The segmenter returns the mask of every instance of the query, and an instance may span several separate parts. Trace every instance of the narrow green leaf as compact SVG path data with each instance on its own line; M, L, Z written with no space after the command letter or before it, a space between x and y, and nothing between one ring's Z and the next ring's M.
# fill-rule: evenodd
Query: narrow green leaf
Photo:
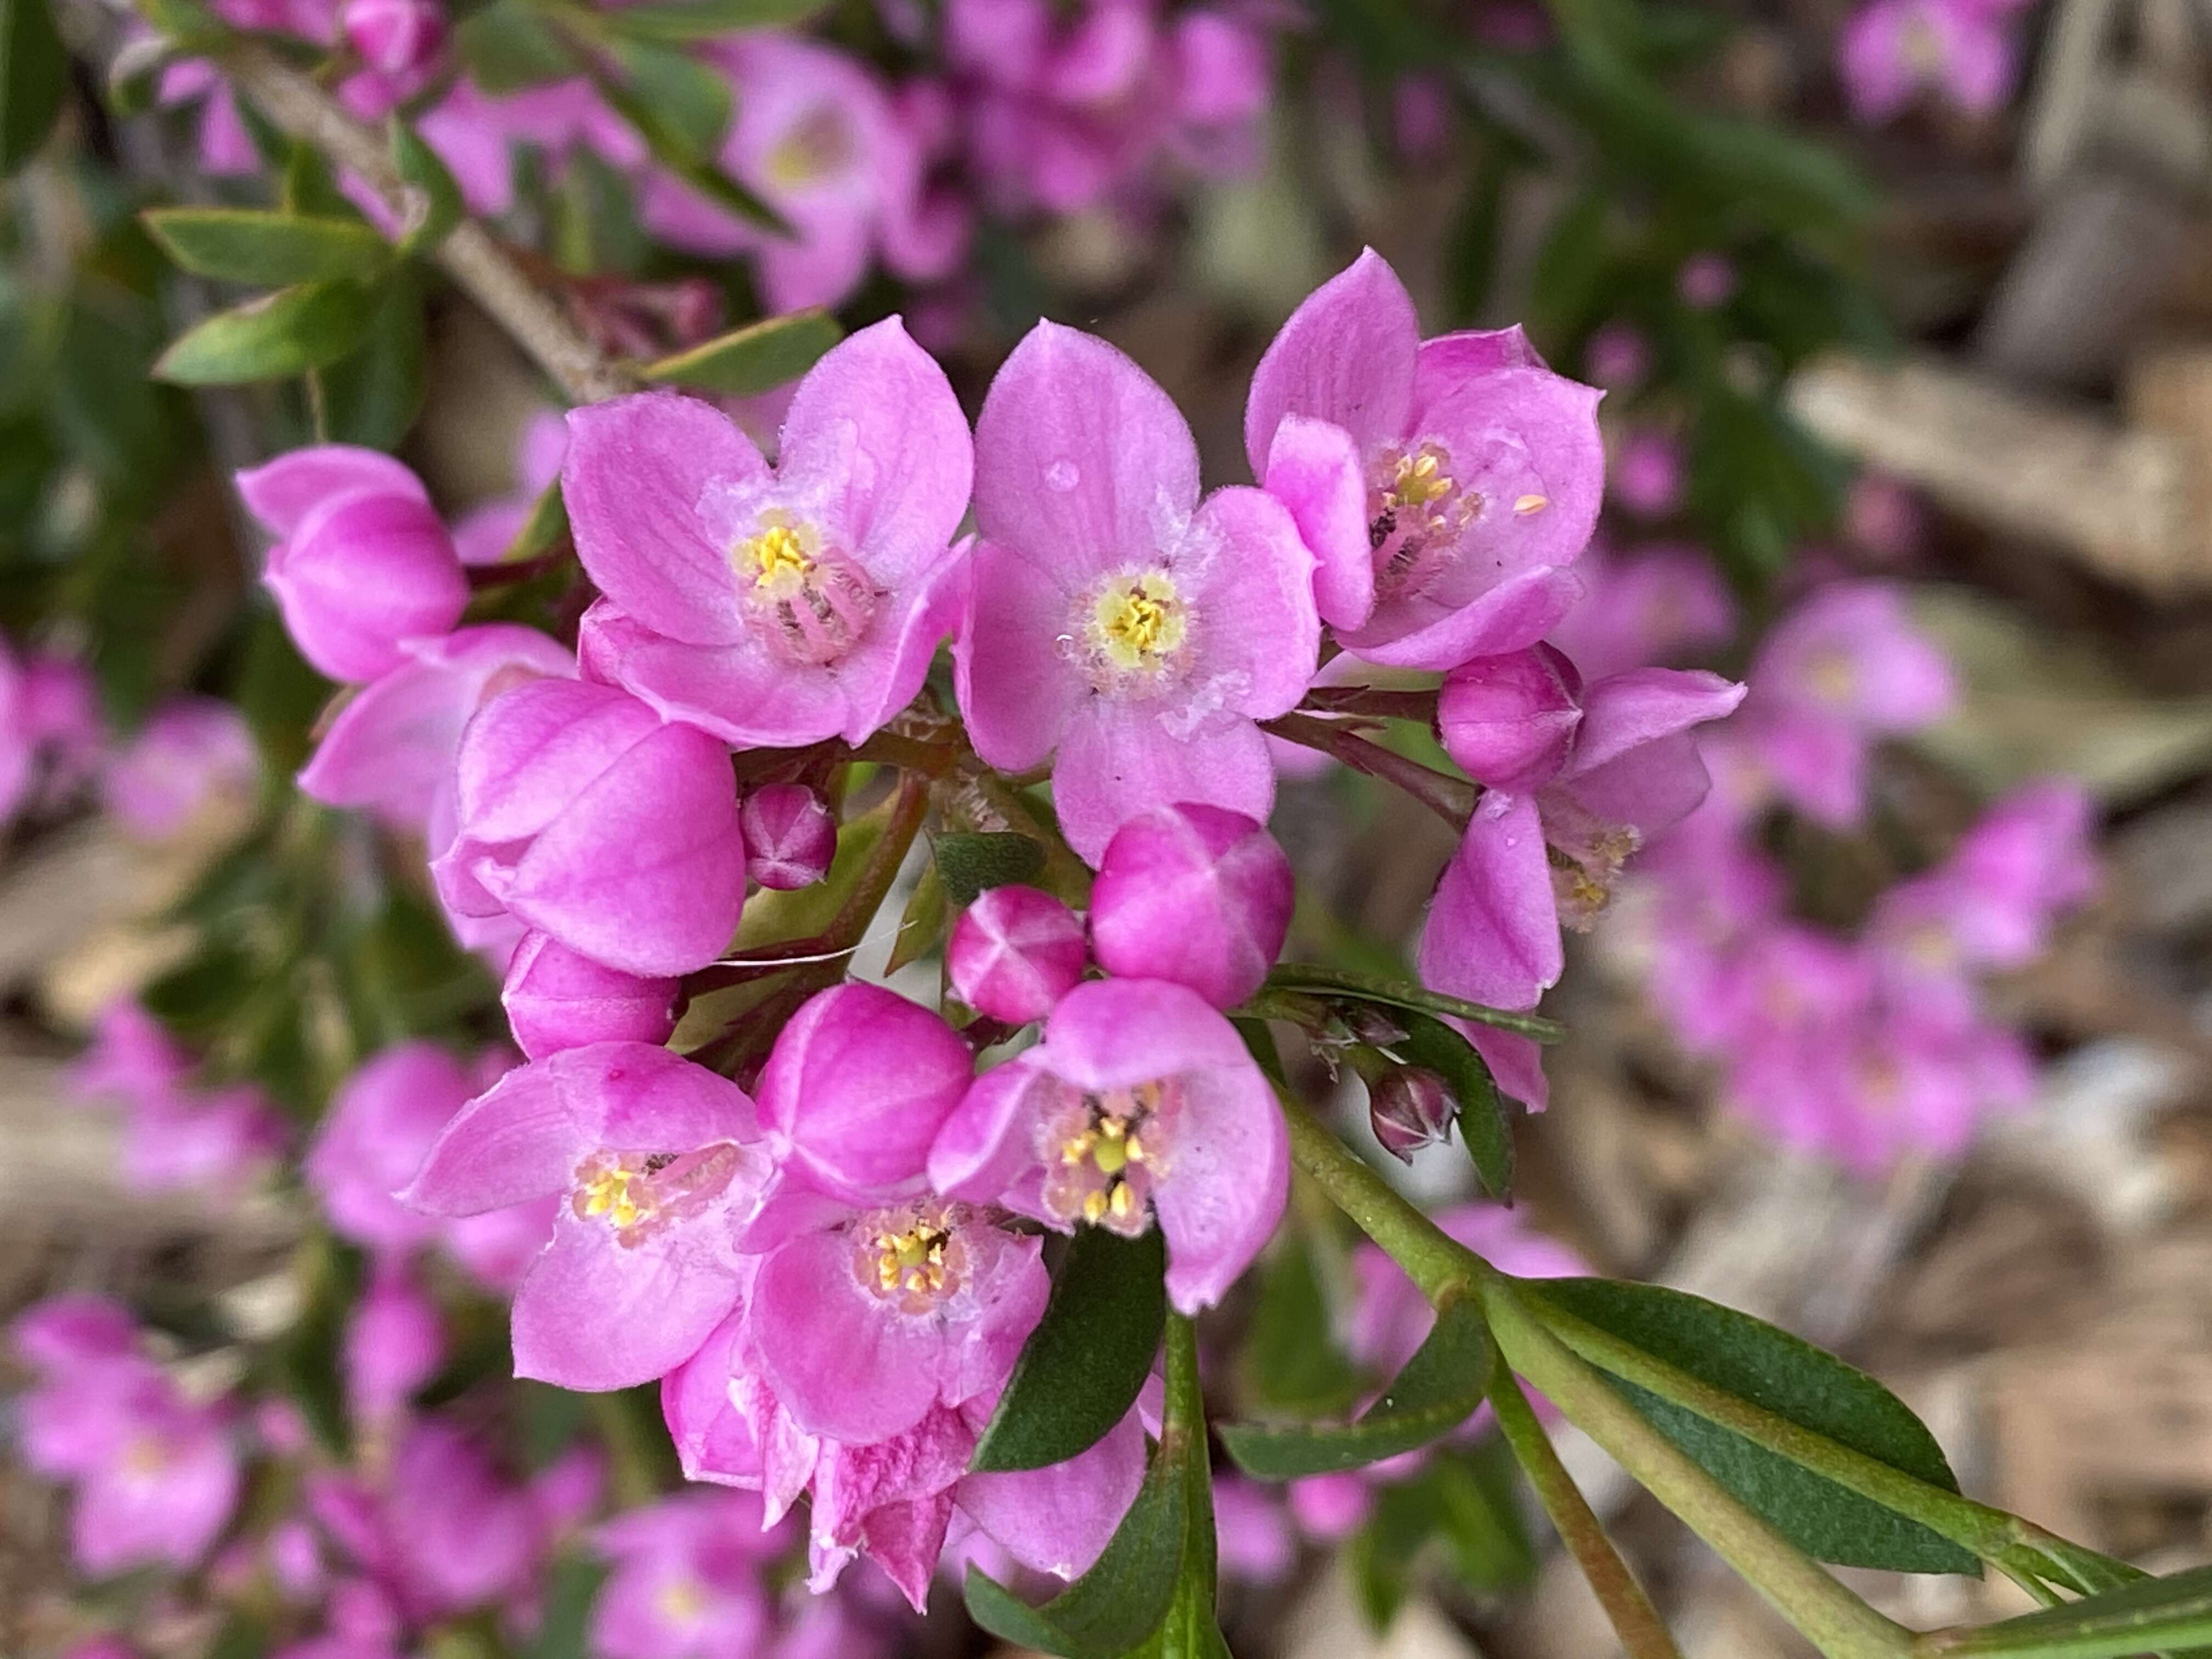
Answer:
M1121 1421L1149 1375L1165 1322L1164 1247L1157 1226L1130 1240L1093 1226L1079 1230L1054 1283L1047 1310L1026 1344L969 1466L980 1474L1042 1468L1085 1452Z
M1139 1493L1097 1563L1058 1596L1037 1608L1022 1601L973 1566L963 1587L969 1615L990 1634L1062 1659L1128 1659L1128 1656L1175 1654L1178 1659L1218 1659L1224 1651L1212 1629L1215 1564L1210 1469L1194 1332L1188 1320L1174 1316L1167 1324L1164 1421Z
M650 381L682 385L729 395L745 396L764 392L799 377L842 337L842 329L834 316L822 309L811 309L751 324L646 366L642 374Z
M222 281L270 287L374 276L391 261L393 249L373 228L360 221L252 210L221 208L149 209L141 218L155 241L178 265L194 275Z
M1955 1492L1959 1485L1934 1437L1901 1401L1875 1379L1774 1326L1703 1298L1657 1286L1596 1279L1522 1280L1520 1294L1595 1326L1707 1383L1930 1485ZM1611 1379L1664 1435L1797 1546L1821 1559L1841 1565L1920 1572L1979 1573L1976 1557L1925 1527L1742 1437L1618 1377Z
M517 562L532 560L550 550L569 530L564 496L557 476L538 496L523 523L501 556L501 563Z
M931 842L933 860L951 902L960 908L974 903L981 892L997 886L1030 883L1045 869L1045 848L1029 836L1010 832L957 833L938 834Z
M714 166L735 108L733 93L729 80L709 65L672 47L640 41L623 41L616 46L613 56L622 67L628 88L650 114L665 140L696 166Z
M433 251L464 216L465 204L459 186L444 162L413 129L395 115L389 125L388 143L394 167L410 194L404 213L398 251L410 258Z
M1262 1414L1308 1419L1346 1413L1361 1392L1360 1375L1329 1334L1334 1323L1314 1249L1302 1228L1286 1225L1259 1270L1256 1297L1237 1367L1243 1400Z
M1486 1062L1467 1039L1442 1019L1415 1009L1400 1009L1395 1018L1408 1035L1404 1042L1390 1045L1389 1053L1404 1062L1428 1069L1443 1079L1458 1105L1456 1118L1462 1140L1486 1194L1502 1200L1510 1194L1515 1166L1514 1115L1498 1091Z
M544 1605L536 1635L518 1650L519 1659L590 1659L596 1648L589 1639L592 1607L611 1570L607 1563L590 1557L563 1553L550 1564L544 1575L545 1589Z
M347 356L311 372L323 440L387 450L396 448L420 412L425 393L427 349L422 297L415 282L404 270L381 288L364 344Z
M1565 1031L1558 1023L1536 1015L1496 1009L1436 993L1417 983L1379 975L1311 963L1284 963L1271 971L1267 982L1270 988L1323 993L1407 1009L1462 1018L1525 1035L1542 1042L1559 1042Z
M623 8L606 15L603 21L609 32L640 40L678 43L703 40L740 30L795 26L824 8L825 0L672 0L668 3L652 3Z
M2212 1567L2201 1567L2165 1577L2143 1578L2061 1607L2044 1610L1977 1629L1924 1637L1915 1650L1930 1656L2008 1656L2010 1659L2112 1659L2212 1640Z
M1427 1445L1465 1423L1484 1398L1492 1358L1488 1332L1478 1305L1463 1298L1443 1308L1427 1339L1373 1406L1356 1421L1344 1425L1219 1425L1218 1432L1230 1454L1246 1474L1262 1480L1285 1480L1358 1468Z
M488 94L508 93L565 78L576 73L576 61L555 33L521 0L495 0L465 18L454 31L453 46L472 79Z
M941 878L933 863L923 868L902 911L884 970L887 976L929 954L945 940L951 918L950 908Z
M69 64L47 0L0 0L0 174L13 174L42 145L58 118L69 87Z
M290 376L337 360L362 345L374 321L376 306L369 291L353 283L335 283L290 288L208 318L170 345L152 368L153 377L182 385L234 384Z

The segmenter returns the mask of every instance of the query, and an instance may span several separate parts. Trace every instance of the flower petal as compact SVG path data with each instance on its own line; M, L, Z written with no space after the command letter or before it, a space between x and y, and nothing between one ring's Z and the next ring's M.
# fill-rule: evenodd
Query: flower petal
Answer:
M811 1233L790 1241L763 1260L755 1282L750 1319L769 1380L796 1425L812 1435L861 1444L884 1440L915 1427L938 1402L945 1344L933 1316L907 1314L864 1287L855 1269L854 1243L842 1229Z
M1004 771L1027 771L1051 754L1085 690L1073 665L1062 657L1056 641L1066 631L1075 598L1064 573L1012 546L979 538L968 564L963 593L963 611L954 648L957 696L979 757Z
M311 509L337 495L358 494L398 495L428 505L428 495L420 478L405 465L379 451L350 445L326 444L293 450L262 465L239 472L234 482L249 512L274 535L289 536Z
M1245 416L1246 451L1255 476L1263 476L1279 426L1285 416L1297 414L1333 422L1347 431L1363 457L1407 434L1420 326L1411 299L1395 271L1370 247L1349 267L1316 289L1291 314L1255 369Z
M1290 1172L1287 1134L1272 1087L1247 1054L1239 1054L1236 1062L1183 1074L1182 1111L1174 1130L1170 1166L1156 1181L1153 1206L1168 1244L1167 1291L1176 1310L1189 1316L1218 1304L1273 1235L1287 1200Z
M635 1386L659 1378L690 1358L732 1310L739 1293L739 1281L714 1240L712 1218L690 1224L679 1222L630 1246L601 1220L581 1218L565 1206L556 1218L552 1241L526 1275L513 1304L515 1374L580 1391L602 1391Z
M1243 1042L1224 1016L1188 988L1161 981L1112 979L1085 981L1065 996L1045 1024L1042 1061L1054 1075L1087 1092L1123 1089L1184 1073L1236 1071L1254 1064Z
M1054 799L1063 831L1074 850L1095 868L1115 831L1131 818L1156 806L1191 800L1227 808L1264 822L1273 808L1275 775L1263 735L1248 718L1222 714L1186 735L1172 732L1158 703L1099 696L1079 708L1061 738L1054 778Z
M1417 958L1422 981L1438 991L1493 1006L1513 1009L1531 1007L1563 970L1563 953L1554 890L1534 800L1493 790L1484 796L1457 854L1446 867L1424 928Z
M1316 607L1314 560L1286 507L1262 490L1244 486L1218 489L1200 506L1188 547L1203 547L1205 563L1194 580L1193 605L1201 617L1205 672L1235 688L1227 706L1257 719L1272 718L1294 708L1308 690L1317 665L1321 627Z
M1366 480L1358 450L1348 433L1333 422L1291 414L1279 423L1263 474L1264 488L1288 508L1315 562L1315 592L1321 617L1333 625L1352 629L1364 622L1373 609L1375 593L1373 552L1370 539Z

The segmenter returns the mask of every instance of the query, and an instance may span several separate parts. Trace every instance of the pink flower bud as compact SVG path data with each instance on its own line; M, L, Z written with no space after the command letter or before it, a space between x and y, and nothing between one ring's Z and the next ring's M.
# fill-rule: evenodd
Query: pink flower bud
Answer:
M814 791L798 784L771 784L755 791L744 799L739 814L748 876L761 887L780 890L798 890L815 884L826 878L836 849L836 821Z
M533 1060L561 1049L611 1040L662 1043L673 1030L678 981L672 978L647 978L620 972L576 953L543 933L526 935L510 964L501 995L516 1044Z
M1651 365L1651 351L1644 333L1626 323L1612 322L1601 325L1591 336L1584 349L1584 363L1591 380L1609 390L1624 392L1634 390L1646 378Z
M1091 923L1094 951L1101 964L1117 976L1167 981L1188 987L1219 1007L1232 1007L1260 988L1287 934L1294 899L1294 878L1287 857L1259 822L1243 814L1199 803L1186 802L1151 811L1125 823L1108 843L1093 890Z
M1564 654L1546 643L1509 655L1476 659L1452 671L1439 695L1437 720L1442 745L1470 777L1489 788L1524 794L1552 779L1564 763L1582 719L1580 675Z
M447 30L444 8L435 0L347 0L341 15L345 36L369 67L387 76L400 76L424 65L440 48Z
M1370 1085L1370 1123L1378 1141L1393 1156L1410 1164L1414 1152L1448 1139L1454 1114L1454 1101L1443 1079L1435 1073L1418 1066L1398 1066L1389 1070Z
M952 984L961 999L985 1015L1017 1025L1042 1018L1081 977L1088 956L1082 922L1066 905L1037 888L1007 884L984 891L960 918L951 933L945 957Z
M446 635L457 624L468 603L469 589L452 539L412 471L378 452L327 444L295 452L237 477L241 495L252 515L281 539L270 553L264 578L301 654L321 672L340 681L368 682L401 665L403 641Z

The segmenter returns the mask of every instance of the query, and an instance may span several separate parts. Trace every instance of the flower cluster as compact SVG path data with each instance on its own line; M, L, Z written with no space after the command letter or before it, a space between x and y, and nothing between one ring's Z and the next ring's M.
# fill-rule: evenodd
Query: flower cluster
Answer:
M232 1194L266 1170L288 1139L283 1121L261 1091L250 1083L205 1089L193 1083L194 1061L141 1006L126 1000L112 1006L98 1018L92 1043L68 1072L67 1085L73 1096L90 1107L122 1109L124 1127L120 1171L128 1185L146 1191L191 1188Z

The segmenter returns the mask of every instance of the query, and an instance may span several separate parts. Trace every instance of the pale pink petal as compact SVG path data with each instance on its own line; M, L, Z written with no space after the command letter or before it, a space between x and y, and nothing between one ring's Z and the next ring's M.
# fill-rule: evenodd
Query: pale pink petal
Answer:
M1407 434L1420 327L1410 297L1389 265L1369 248L1348 268L1321 286L1293 313L1255 369L1245 417L1246 453L1255 476L1263 476L1278 428L1285 416L1294 413L1332 422L1347 431L1362 456Z

